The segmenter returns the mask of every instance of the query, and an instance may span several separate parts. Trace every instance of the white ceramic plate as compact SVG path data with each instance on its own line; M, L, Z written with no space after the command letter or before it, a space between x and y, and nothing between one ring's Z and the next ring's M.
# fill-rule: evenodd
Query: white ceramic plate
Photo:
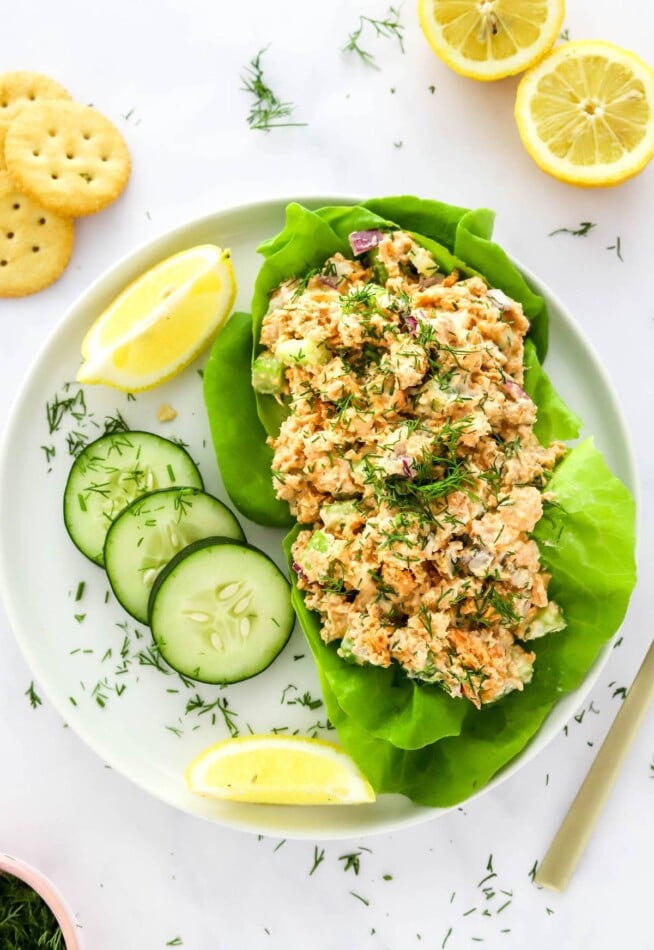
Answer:
M208 745L229 734L223 711L213 704L227 702L232 721L242 733L283 728L317 733L334 740L335 732L325 732L325 710L294 702L308 691L314 700L321 695L309 651L298 629L279 659L261 677L224 689L202 685L188 689L174 673L161 671L148 664L149 630L138 626L112 598L104 572L86 560L67 539L60 504L71 460L66 443L78 431L91 440L101 433L105 417L120 411L130 426L182 439L200 465L207 489L228 503L215 462L198 373L202 360L162 387L131 400L105 387L86 387L86 415L78 420L66 412L58 431L49 432L46 408L57 392L60 399L69 398L79 387L63 392L63 383L74 379L80 359L80 343L89 324L129 281L171 253L207 241L231 248L239 286L237 308L248 309L260 258L254 253L258 243L281 230L287 201L277 200L222 211L187 224L151 242L124 258L90 287L64 317L39 354L17 398L0 453L0 589L16 637L40 687L70 725L105 761L155 796L183 810L224 825L287 837L341 838L380 832L431 819L445 810L415 806L403 796L383 796L373 805L340 807L274 807L211 802L189 794L182 773L191 759ZM633 456L614 391L587 341L552 293L527 272L526 277L547 300L551 316L550 350L546 367L561 393L583 418L613 471L635 492L636 482ZM535 756L560 729L585 697L609 654L607 646L581 687L559 703L529 747L486 786L491 789ZM280 532L241 520L249 541L265 549L281 565ZM158 424L155 412L162 403L170 403L179 413L174 423ZM298 198L308 206L352 202L350 197ZM44 446L56 450L48 462ZM81 581L84 585L81 600L76 600Z

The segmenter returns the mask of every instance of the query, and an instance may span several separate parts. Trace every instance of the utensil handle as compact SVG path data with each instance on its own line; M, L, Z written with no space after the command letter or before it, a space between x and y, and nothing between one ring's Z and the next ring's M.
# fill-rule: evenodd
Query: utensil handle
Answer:
M535 875L535 882L556 891L561 891L565 889L584 850L629 748L649 706L654 698L654 645L653 641L610 729L570 808Z

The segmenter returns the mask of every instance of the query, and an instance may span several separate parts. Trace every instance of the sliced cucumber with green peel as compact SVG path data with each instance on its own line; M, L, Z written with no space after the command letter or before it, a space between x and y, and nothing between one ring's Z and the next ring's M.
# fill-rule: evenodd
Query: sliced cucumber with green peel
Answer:
M218 537L197 541L176 555L155 581L150 597L149 620L154 640L161 655L175 670L187 677L207 683L233 683L255 676L270 665L288 641L295 619L290 597L290 585L278 567L261 551L249 545Z
M222 502L198 489L185 487L159 490L147 494L135 500L122 511L110 526L104 545L104 564L113 591L122 606L141 623L148 623L148 606L151 589L160 572L178 552L197 540L218 535L243 541L245 537L238 520Z
M64 522L73 543L91 560L100 565L104 564L103 551L107 531L120 512L135 499L156 489L180 486L202 489L203 485L199 471L187 452L179 445L154 434L140 431L128 431L103 436L87 446L76 459L69 474L64 494Z

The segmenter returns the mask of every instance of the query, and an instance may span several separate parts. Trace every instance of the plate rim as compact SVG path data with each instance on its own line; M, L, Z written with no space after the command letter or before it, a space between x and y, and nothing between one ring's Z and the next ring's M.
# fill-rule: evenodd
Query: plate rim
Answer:
M411 803L412 812L398 819L384 819L380 825L327 830L317 822L315 835L311 830L288 829L270 821L248 822L222 815L208 815L189 810L159 791L154 784L141 776L136 777L114 760L94 737L94 731L77 721L81 716L74 715L72 727L79 738L100 758L141 790L181 812L217 825L243 831L306 840L342 840L353 836L370 837L434 820L464 804L468 805L504 782L546 749L556 734L556 730L539 745L536 739L559 704L578 696L576 706L589 694L605 666L622 623L611 639L605 643L581 684L559 700L534 737L518 756L497 772L485 786L461 802L447 807L437 808ZM218 207L206 214L193 216L139 243L103 270L67 307L48 332L31 361L16 391L0 441L0 516L2 512L11 445L25 397L39 362L65 328L96 293L109 286L130 263L143 256L154 255L158 246L175 241L187 231L208 224L218 217L229 215L235 216L278 208L282 211L289 203L296 202L311 207L358 204L368 199L356 194L314 195L279 196ZM507 255L518 268L534 291L545 295L547 302L554 305L567 329L583 349L603 387L611 399L617 422L627 449L627 456L624 460L625 484L635 498L637 513L641 511L641 486L632 438L616 388L587 334L555 292L508 250ZM0 534L0 595L14 639L31 671L39 670L22 627L19 608L6 583L5 543ZM57 712L67 721L71 719L70 710L40 674L36 674L39 680L39 687ZM640 518L636 526L637 545L640 534Z

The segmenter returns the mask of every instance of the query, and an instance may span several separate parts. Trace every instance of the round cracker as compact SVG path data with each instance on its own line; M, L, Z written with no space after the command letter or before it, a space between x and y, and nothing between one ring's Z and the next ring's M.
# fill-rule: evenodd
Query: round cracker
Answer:
M55 281L65 269L72 251L74 235L74 227L71 219L59 216L45 209L18 190L7 172L0 172L0 297L14 297L25 296L45 288Z
M10 126L5 140L5 158L8 171L21 189L45 207L65 216L81 216L99 211L115 200L125 187L130 174L130 155L122 135L108 119L92 107L61 100L43 101L22 109Z
M70 100L71 96L66 89L57 82L49 77L38 73L27 71L14 71L0 74L0 140L2 140L12 121L25 106L46 100L57 99Z

